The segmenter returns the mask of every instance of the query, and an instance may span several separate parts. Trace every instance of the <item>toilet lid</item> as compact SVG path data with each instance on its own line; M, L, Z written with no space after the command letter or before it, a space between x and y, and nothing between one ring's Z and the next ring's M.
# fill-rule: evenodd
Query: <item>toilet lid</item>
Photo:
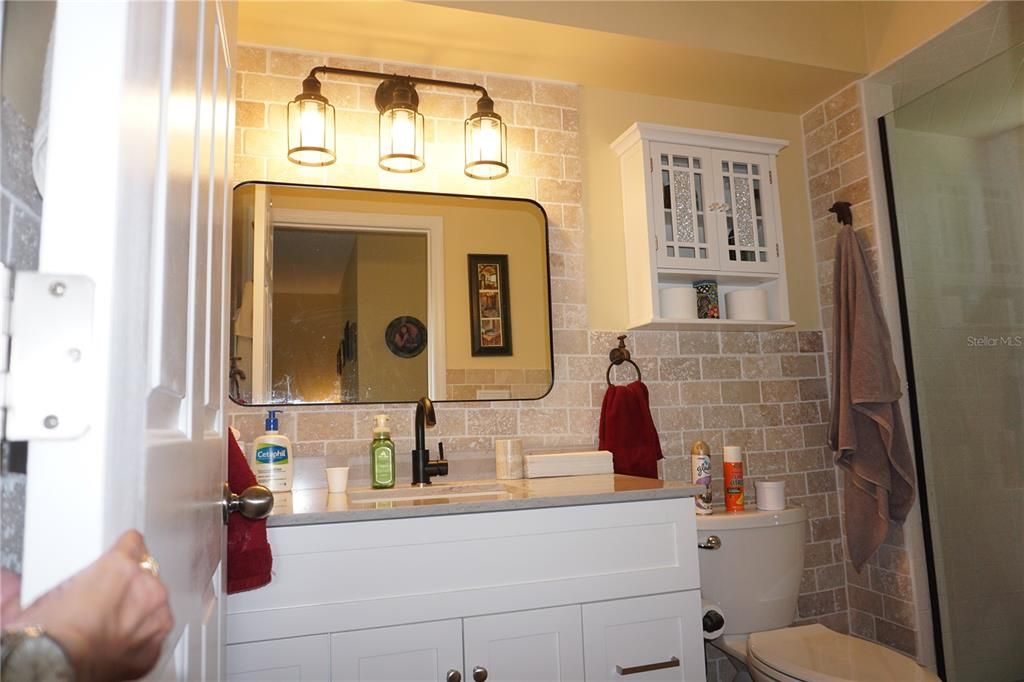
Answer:
M748 640L748 654L761 663L794 678L819 682L860 682L866 680L898 680L902 682L938 682L937 677L912 659L880 645L838 633L818 624L752 633Z

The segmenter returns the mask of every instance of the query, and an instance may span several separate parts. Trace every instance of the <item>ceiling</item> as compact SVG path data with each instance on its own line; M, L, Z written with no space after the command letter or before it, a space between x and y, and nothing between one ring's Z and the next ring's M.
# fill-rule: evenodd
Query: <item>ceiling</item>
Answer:
M602 2L576 1L410 2L402 0L327 2L243 0L240 9L239 42L330 54L354 55L394 63L423 64L578 83L585 86L800 114L849 83L873 71L956 22L981 4L976 2L662 2L611 0Z

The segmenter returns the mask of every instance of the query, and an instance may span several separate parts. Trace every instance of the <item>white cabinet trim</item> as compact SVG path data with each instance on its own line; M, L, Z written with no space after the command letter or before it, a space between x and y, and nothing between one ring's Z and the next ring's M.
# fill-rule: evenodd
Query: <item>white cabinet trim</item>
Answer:
M652 142L660 142L735 151L775 155L790 144L788 140L736 134L638 122L632 125L612 143L611 147L619 155L641 139Z

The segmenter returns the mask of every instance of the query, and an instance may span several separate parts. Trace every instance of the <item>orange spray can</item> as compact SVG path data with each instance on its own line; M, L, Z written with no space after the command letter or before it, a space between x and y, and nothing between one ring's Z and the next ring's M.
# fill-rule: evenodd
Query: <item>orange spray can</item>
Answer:
M725 506L727 512L738 511L743 511L745 502L744 497L744 483L742 454L740 446L724 446L724 472Z

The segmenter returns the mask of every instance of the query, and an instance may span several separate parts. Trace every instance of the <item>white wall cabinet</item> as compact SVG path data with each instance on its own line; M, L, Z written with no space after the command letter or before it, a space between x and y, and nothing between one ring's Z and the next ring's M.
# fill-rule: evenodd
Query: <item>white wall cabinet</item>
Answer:
M637 122L611 145L619 155L623 197L626 262L630 328L667 329L747 330L775 329L790 326L777 183L776 156L788 143L784 140L728 135ZM670 286L689 286L702 279L718 282L721 320L673 320L660 311L659 289ZM768 297L768 321L729 320L724 294L740 288L762 288Z
M353 680L474 680L474 673L491 681L568 681L620 679L614 665L636 667L677 659L680 664L631 675L629 679L704 680L695 518L692 497L584 506L287 527L268 529L275 558L274 580L267 587L227 597L228 671L236 679Z

